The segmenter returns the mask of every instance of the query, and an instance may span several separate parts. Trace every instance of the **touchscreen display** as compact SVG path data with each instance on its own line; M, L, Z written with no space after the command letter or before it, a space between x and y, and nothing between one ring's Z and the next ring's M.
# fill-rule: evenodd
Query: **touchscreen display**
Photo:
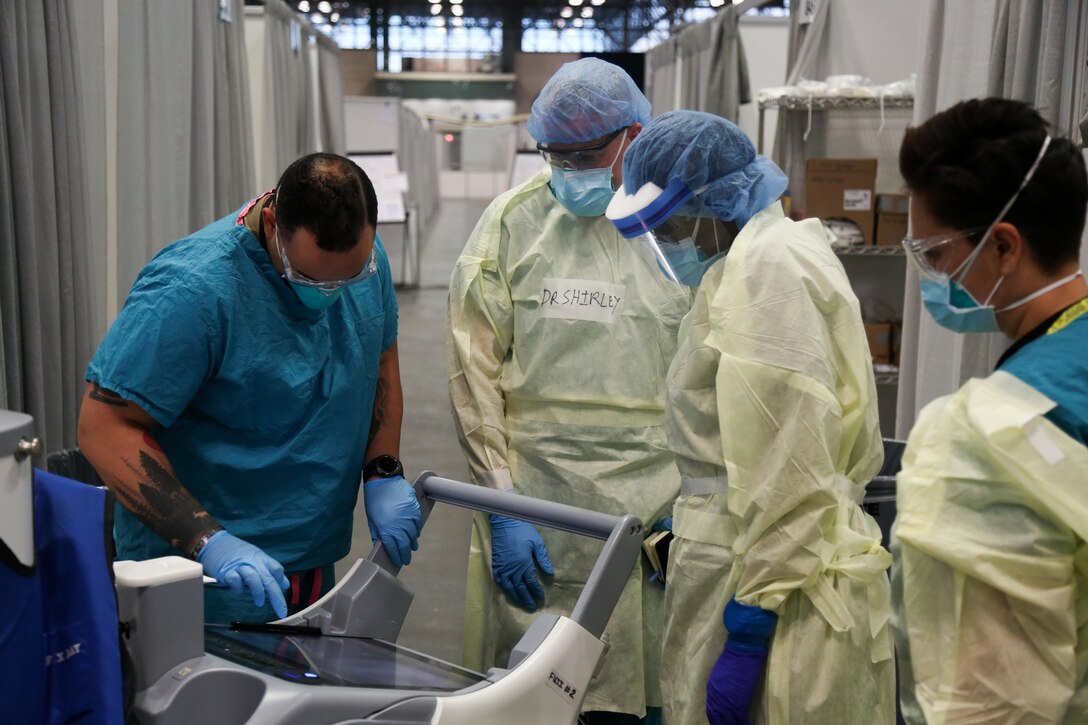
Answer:
M347 686L390 689L453 691L471 686L485 679L483 675L396 646L382 640L307 634L288 634L242 631L236 631L225 625L205 625L205 648L208 653L280 678L301 684Z

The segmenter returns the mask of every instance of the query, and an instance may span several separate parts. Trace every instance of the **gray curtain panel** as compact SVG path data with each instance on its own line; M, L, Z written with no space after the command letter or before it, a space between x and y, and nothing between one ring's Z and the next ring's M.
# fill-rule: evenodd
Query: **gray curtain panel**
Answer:
M87 172L79 64L86 57L77 51L77 37L95 15L60 0L11 0L0 5L0 260L0 407L26 412L35 418L37 431L49 451L74 445L84 368L91 353L98 311L95 287L88 268L86 244L92 230L86 194ZM93 55L93 34L84 52Z
M408 191L406 197L406 202L418 216L418 228L421 232L427 228L439 206L438 188L434 181L438 176L437 153L435 147L437 136L427 123L414 111L400 104L399 111L399 135L398 158L401 169L408 176Z
M308 36L313 34L312 29L284 3L269 3L264 6L265 34L265 108L261 110L263 121L271 126L271 139L273 148L261 151L273 154L276 178L292 162L301 156L317 150L316 130L314 126L312 76L310 67L311 57L308 46Z
M242 0L233 0L232 22L219 20L217 0L177 2L170 0L119 0L118 37L126 39L118 48L117 161L117 210L118 298L123 300L141 267L160 249L241 205L253 187L250 164L252 148L247 69L245 61Z
M1071 46L1066 28L1075 21L1078 3L1064 0L977 0L969 4L950 0L929 0L925 11L923 45L914 112L915 124L965 98L995 95L1029 102L1036 106L1061 135L1074 131L1058 114L1066 94L1073 94L1072 77L1061 74L1062 61L1069 53L1084 55L1084 49ZM937 397L950 394L970 378L988 375L1009 341L1001 334L956 335L934 324L920 303L917 275L908 267L904 314L896 431L901 438L908 434L922 408ZM1088 264L1088 249L1082 249L1082 265Z
M689 28L680 35L680 56L683 60L681 108L703 111L737 121L740 104L750 102L751 97L746 60L739 34L739 15L729 6L712 18Z
M343 155L346 151L344 123L343 85L340 64L340 51L336 43L326 36L319 33L315 36L317 48L317 74L318 84L316 100L318 105L319 127L322 150Z
M739 14L731 7L725 7L712 18L689 27L650 50L647 54L648 95L655 117L668 111L681 109L703 111L737 121L740 105L751 100L746 58L739 35ZM677 97L677 83L680 93Z
M828 36L831 1L817 2L815 15L811 23L803 25L799 24L800 2L792 5L789 48L790 63L785 85L793 85L802 80L813 80L811 68L829 45ZM789 177L789 188L793 197L800 200L805 198L804 174L806 153L804 134L807 124L807 118L796 112L790 113L779 111L777 120L774 149L772 157L775 162ZM825 132L826 116L821 112L812 115L812 128L809 137L821 138Z
M752 97L747 60L739 30L740 16L738 12L720 12L712 21L714 29L712 40L713 44L708 60L708 83L710 91L704 110L737 122L739 115L739 106L751 102Z
M678 74L679 66L680 40L679 36L673 36L650 49L646 55L647 98L651 102L654 117L680 108L677 98L677 85L680 81Z
M708 98L712 92L709 81L710 67L715 59L711 57L714 47L713 37L715 33L713 19L692 26L684 30L680 35L679 56L682 60L681 108L689 110L705 110ZM725 63L728 59L722 58L720 62Z

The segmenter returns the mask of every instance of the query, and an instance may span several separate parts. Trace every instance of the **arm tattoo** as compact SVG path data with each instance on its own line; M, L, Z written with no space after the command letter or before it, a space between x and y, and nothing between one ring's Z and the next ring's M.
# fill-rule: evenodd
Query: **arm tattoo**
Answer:
M125 458L124 463L137 477L137 493L120 486L113 489L122 502L141 522L176 548L187 553L191 544L216 523L214 519L181 483L169 468L141 449L138 466Z
M387 393L385 381L379 376L377 383L375 400L368 438L367 447L371 444L385 421L386 409Z
M129 403L119 395L112 391L101 388L98 384L92 384L92 389L89 395L90 399L115 407L128 407Z

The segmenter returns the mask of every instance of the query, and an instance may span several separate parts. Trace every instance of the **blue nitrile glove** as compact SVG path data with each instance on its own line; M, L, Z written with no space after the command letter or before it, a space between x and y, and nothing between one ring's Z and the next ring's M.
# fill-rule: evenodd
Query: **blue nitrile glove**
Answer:
M710 725L750 725L749 708L767 657L769 640L774 631L778 615L757 607L742 605L733 598L727 605L723 614L723 620L728 632L728 638L722 653L713 668L707 683L706 715Z
M392 563L398 567L407 566L411 560L411 552L418 549L418 539L422 525L421 511L413 488L402 475L366 481L363 486L364 502L372 543L380 540Z
M283 592L290 584L280 563L255 546L230 534L222 529L211 537L197 556L197 561L202 564L205 573L226 585L234 592L241 592L247 586L256 606L264 607L266 594L273 611L281 619L287 616L288 611Z
M536 527L527 522L498 515L490 514L492 553L492 568L494 580L515 604L531 612L536 611L536 600L544 601L545 594L536 572L536 565L549 575L555 575L543 540Z

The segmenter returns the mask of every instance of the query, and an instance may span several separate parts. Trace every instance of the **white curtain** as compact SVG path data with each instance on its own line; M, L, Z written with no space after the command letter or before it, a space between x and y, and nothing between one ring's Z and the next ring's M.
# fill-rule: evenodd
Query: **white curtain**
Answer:
M83 118L96 103L94 84L83 85L85 64L102 58L101 9L60 0L10 0L0 4L0 407L32 414L47 451L74 445L77 414L82 392L82 374L102 328L104 296L95 253L101 248L101 215L94 214L87 144L97 142Z
M647 52L647 95L656 116L669 111L682 109L704 111L736 121L740 105L751 100L746 59L739 35L739 15L731 6L720 11L712 18L686 28Z
M429 226L440 203L438 185L435 180L439 179L438 156L436 147L437 135L427 122L414 111L400 103L399 110L399 129L398 160L401 168L408 178L408 189L406 201L411 211L417 215L418 229L421 233Z
M317 32L314 37L316 56L316 83L314 103L318 114L318 148L324 151L343 155L346 151L344 117L343 85L340 62L340 50L334 41L323 34Z
M1085 46L1077 47L1077 28L1083 27L1086 0L929 0L925 8L923 42L914 113L916 124L961 100L973 97L1000 96L1032 103L1061 135L1075 132L1077 98L1083 98L1084 89L1072 87L1077 74L1067 71L1069 62L1085 61ZM937 397L951 393L972 377L987 376L1008 344L1003 335L957 335L937 326L921 308L916 274L908 269L901 354L901 371L897 413L897 435L907 435L922 407ZM1088 267L1088 246L1082 248L1082 266Z
M311 68L310 38L315 32L307 22L282 2L271 2L261 7L247 7L247 40L250 64L260 66L253 71L253 105L257 184L261 190L272 187L287 166L301 156L318 150L317 134L314 108L314 75Z
M646 95L651 104L654 116L660 115L666 112L680 109L681 68L680 59L680 36L675 34L646 52Z
M241 0L233 0L231 22L219 19L217 0L178 2L171 0L119 0L118 5L118 66L117 105L117 218L118 300L123 300L141 267L161 248L241 205L253 187L250 166L242 161L252 156L248 102L248 76L244 51L243 7Z

